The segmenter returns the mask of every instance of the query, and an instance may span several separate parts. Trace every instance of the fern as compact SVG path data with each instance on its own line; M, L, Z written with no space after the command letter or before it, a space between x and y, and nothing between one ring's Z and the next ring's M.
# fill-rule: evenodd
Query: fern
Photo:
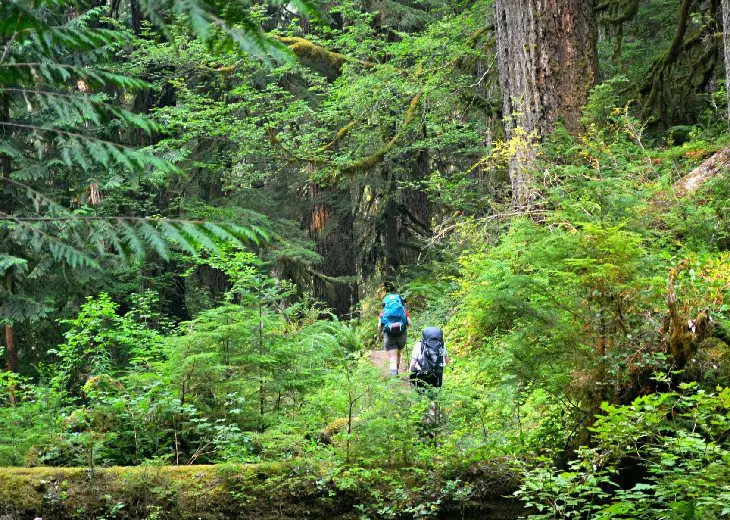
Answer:
M4 227L9 230L14 241L28 246L37 251L47 250L56 261L61 261L73 267L82 266L100 268L99 260L88 252L90 243L96 247L98 254L115 253L126 259L130 257L142 258L149 252L153 252L165 260L169 260L171 244L188 253L195 254L203 248L218 253L223 245L234 245L242 248L269 238L268 233L257 227L225 223L217 224L212 222L177 219L126 217L92 217L76 215L65 217L18 217L0 213L0 230ZM0 275L5 265L5 256L0 256Z
M27 260L10 255L0 254L0 276L4 276L12 270L23 271L27 270Z
M192 254L203 248L215 250L223 243L249 244L267 237L259 228L235 224L155 218L149 219L120 216L108 217L74 212L27 183L41 181L45 192L59 170L91 172L99 168L110 171L177 173L175 165L145 151L126 146L107 137L110 128L136 129L148 134L164 132L163 128L149 119L115 105L102 91L131 92L152 86L140 79L118 74L92 66L97 58L131 43L135 36L104 17L105 7L93 8L77 16L65 17L77 4L70 0L7 0L0 3L0 105L0 157L10 161L13 167L0 187L4 198L14 201L11 210L0 211L0 231L19 245L49 253L54 260L76 267L100 268L99 257L112 252L123 257L141 256L151 251L165 259L170 257L170 245ZM293 58L287 47L265 35L243 4L227 9L225 18L217 14L211 3L200 0L143 0L142 7L149 19L164 29L168 18L185 18L199 36L213 46L237 47L268 61ZM304 0L291 5L310 15L317 15L316 7ZM106 27L95 27L102 18ZM10 262L5 255L0 265Z

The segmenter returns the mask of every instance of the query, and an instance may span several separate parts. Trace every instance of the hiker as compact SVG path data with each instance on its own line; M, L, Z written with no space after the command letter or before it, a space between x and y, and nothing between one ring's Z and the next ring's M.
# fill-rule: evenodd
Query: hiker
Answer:
M406 300L396 293L390 293L384 297L378 323L378 335L383 334L384 338L384 348L388 352L389 362L389 375L397 375L400 364L401 353L407 342L407 329L410 324L410 316L406 307Z
M442 386L443 378L443 368L448 363L448 359L443 337L443 331L438 327L426 327L422 333L422 337L415 345L412 352L410 367L410 379L412 384L418 389L428 386L438 388Z

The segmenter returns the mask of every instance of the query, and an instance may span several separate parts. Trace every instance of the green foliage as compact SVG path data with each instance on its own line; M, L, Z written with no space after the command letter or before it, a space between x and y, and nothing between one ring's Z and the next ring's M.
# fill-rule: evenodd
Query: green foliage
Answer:
M103 292L97 299L88 298L75 319L63 321L70 328L64 335L66 341L56 349L49 352L58 356L59 361L53 377L53 385L72 395L77 395L90 377L117 373L128 365L145 365L160 358L162 354L162 338L159 332L146 326L144 322L137 321L139 317L151 317L144 314L150 308L143 299L141 307L120 317L117 313L117 305Z
M308 2L246 3L152 0L89 8L63 1L11 2L0 5L0 318L10 348L16 342L22 373L0 373L0 465L87 466L95 503L86 503L54 480L38 492L59 511L73 503L76 516L169 518L268 512L270 500L292 516L359 515L363 518L430 518L515 489L515 475L503 469L505 459L521 461L525 481L519 493L537 518L709 518L727 515L727 390L730 358L728 175L721 173L687 197L675 197L670 186L725 143L724 92L714 68L717 2L693 3L682 58L668 65L662 61L676 30L677 2L602 2L601 83L592 90L578 136L559 126L537 146L535 167L527 172L536 198L525 212L509 207L509 143L505 145L490 2L386 1L373 6L348 0L330 3L320 18ZM407 297L413 321L406 356L423 326L443 326L450 358L443 389L420 393L375 365L375 318L383 279ZM179 484L164 476L168 467L224 463L208 481L176 468ZM143 466L120 480L94 480L113 465ZM203 491L213 493L216 510L200 512ZM660 64L665 75L647 87L646 74ZM689 353L685 364L674 355L678 341Z
M595 448L582 448L566 472L548 465L526 471L524 484L517 494L536 512L531 518L624 518L719 518L728 514L728 450L727 435L730 425L727 420L730 394L726 388L707 393L695 384L683 385L681 392L651 394L638 399L628 406L603 405L605 415L600 416L592 429L596 437ZM629 471L638 476L638 482L630 483L621 474Z
M46 388L35 387L28 379L8 371L0 373L0 465L5 466L20 466L35 465L39 463L38 451L52 440L54 434L58 433L60 429L58 413L58 396Z

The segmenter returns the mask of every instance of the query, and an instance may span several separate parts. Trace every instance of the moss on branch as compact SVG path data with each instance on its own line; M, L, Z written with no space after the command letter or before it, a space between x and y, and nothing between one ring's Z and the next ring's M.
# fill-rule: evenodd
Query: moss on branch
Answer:
M395 135L384 145L371 155L353 161L338 167L341 172L349 174L370 169L380 163L388 152L402 139L409 125L415 117L416 110L423 92L418 92L411 100L404 119ZM297 154L289 148L282 144L272 129L268 129L268 135L271 146L280 149L288 159L312 164L320 166L336 166L329 160L313 157L304 157ZM325 151L333 146L361 120L354 120L343 127L339 130L332 141L319 149Z
M327 65L331 67L339 72L345 63L355 63L367 68L377 67L377 63L356 59L334 51L329 50L302 37L285 37L277 36L276 39L288 46L291 51L300 59L316 63Z
M349 123L338 130L335 136L332 141L324 145L320 149L320 151L325 151L329 149L338 144L341 139L353 128L362 120L356 119Z
M422 96L422 92L418 92L412 99L410 103L404 119L397 133L383 146L374 153L368 156L351 162L341 167L340 170L344 173L350 174L359 171L371 169L382 161L387 153L401 140L415 115L416 109Z

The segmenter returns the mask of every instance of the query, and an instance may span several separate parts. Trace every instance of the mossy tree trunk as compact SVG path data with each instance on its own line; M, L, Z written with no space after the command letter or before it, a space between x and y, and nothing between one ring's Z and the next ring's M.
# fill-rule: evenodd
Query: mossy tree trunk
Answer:
M554 130L557 121L562 120L568 130L574 133L579 131L581 110L587 101L589 90L595 81L597 64L597 31L593 0L495 0L495 24L499 77L503 100L503 111L508 139L513 139L518 145L509 166L513 195L513 206L526 207L533 197L529 185L529 171L535 160L533 143Z
M722 0L722 23L724 46L724 60L726 72L726 84L728 108L727 120L730 128L730 50L730 0Z

